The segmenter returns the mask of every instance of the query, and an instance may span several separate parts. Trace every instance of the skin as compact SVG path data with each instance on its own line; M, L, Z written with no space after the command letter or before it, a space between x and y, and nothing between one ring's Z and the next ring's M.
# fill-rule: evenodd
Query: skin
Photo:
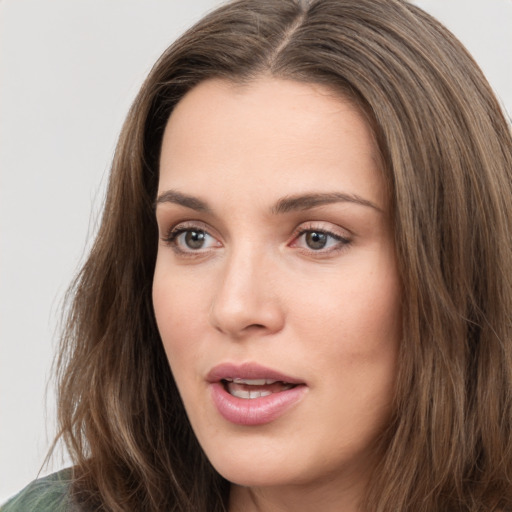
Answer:
M232 483L230 511L324 510L356 511L376 458L375 441L388 423L391 410L400 338L401 296L386 189L373 136L367 123L354 105L322 86L263 77L243 86L215 79L200 83L180 101L168 121L163 141L156 213L160 235L153 289L154 310L164 347L195 434L215 469ZM223 419L213 402L206 376L213 367L224 362L255 362L301 380L308 386L301 399L277 419L263 426L240 426ZM282 198L329 193L327 204L299 201L276 213ZM313 232L325 232L325 246L319 249ZM200 230L204 239L194 246L192 232ZM175 192L201 200L183 202ZM169 241L173 228L181 233Z

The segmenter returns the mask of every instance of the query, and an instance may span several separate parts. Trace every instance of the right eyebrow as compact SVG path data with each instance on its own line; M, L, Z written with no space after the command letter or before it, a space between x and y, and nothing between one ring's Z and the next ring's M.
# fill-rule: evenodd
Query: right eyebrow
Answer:
M199 198L182 193L175 190L167 190L158 196L154 204L154 210L160 204L167 203L171 203L175 204L197 211L208 213L212 213L212 211L208 204Z

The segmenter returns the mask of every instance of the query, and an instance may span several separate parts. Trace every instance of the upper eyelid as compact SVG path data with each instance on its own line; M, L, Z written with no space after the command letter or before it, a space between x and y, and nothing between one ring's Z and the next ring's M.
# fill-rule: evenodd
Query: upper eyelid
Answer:
M210 226L203 222L198 220L186 220L172 223L167 227L163 230L167 236L176 231L184 231L196 229L200 231L204 231L211 236L218 237L211 232L215 232Z
M323 229L312 229L302 229L296 234L292 240L292 243L303 235L307 233L313 232L322 233L335 240L344 244L352 242L352 237L347 236L335 233L329 230Z
M335 223L328 221L315 220L302 222L294 229L294 234L298 234L305 231L320 231L337 236L344 238L352 238L355 236L354 232L347 228L339 225Z

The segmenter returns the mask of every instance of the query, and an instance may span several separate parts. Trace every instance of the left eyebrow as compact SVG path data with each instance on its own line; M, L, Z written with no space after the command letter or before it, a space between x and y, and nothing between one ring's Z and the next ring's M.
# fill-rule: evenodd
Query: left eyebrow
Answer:
M272 214L282 214L294 211L302 211L329 204L341 202L347 202L374 209L381 213L384 213L382 209L372 202L357 195L335 192L333 193L314 193L302 195L297 195L285 197L279 200L272 208Z

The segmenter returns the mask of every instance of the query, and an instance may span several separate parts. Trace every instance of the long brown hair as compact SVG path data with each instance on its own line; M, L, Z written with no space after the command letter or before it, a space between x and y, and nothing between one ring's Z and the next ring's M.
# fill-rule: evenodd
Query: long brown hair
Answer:
M221 511L227 508L229 485L210 465L193 435L166 360L152 310L151 287L158 239L153 209L158 179L158 160L163 129L175 104L196 84L212 77L246 82L262 74L286 79L325 84L356 103L369 121L379 145L392 200L396 246L403 287L403 335L393 419L381 441L383 456L372 476L362 509L374 512L490 511L512 509L512 143L509 128L498 104L477 65L451 33L417 7L400 0L238 0L217 9L182 36L156 63L128 114L114 158L102 222L92 251L69 294L72 301L58 361L60 433L75 463L73 493L85 508L119 511Z

